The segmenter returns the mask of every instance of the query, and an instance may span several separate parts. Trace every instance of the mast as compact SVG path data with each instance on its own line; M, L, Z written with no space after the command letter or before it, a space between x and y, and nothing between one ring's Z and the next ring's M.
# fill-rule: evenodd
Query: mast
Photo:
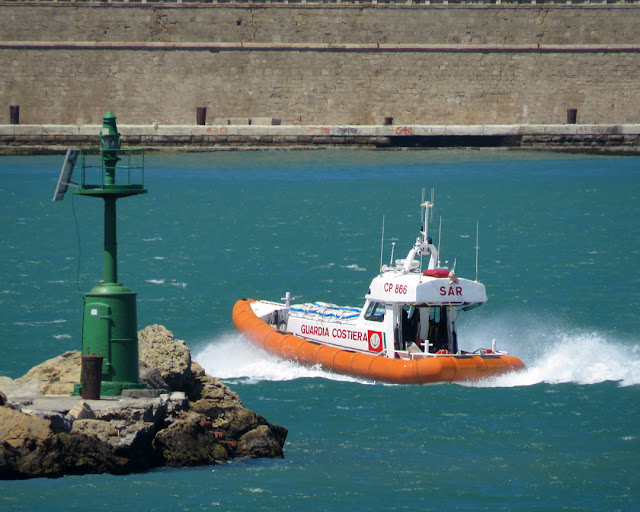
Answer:
M384 240L384 236L385 218L383 214L382 225L381 245L380 260L380 271L382 271L383 263L383 258Z
M416 255L422 256L427 254L431 255L428 267L430 269L436 268L438 255L438 252L428 235L428 226L431 219L434 202L433 203L434 192L432 188L431 201L424 201L425 192L423 187L422 192L421 211L422 227L420 232L422 236L417 238L414 245L403 262L402 269L405 273L412 270L412 265L415 259Z

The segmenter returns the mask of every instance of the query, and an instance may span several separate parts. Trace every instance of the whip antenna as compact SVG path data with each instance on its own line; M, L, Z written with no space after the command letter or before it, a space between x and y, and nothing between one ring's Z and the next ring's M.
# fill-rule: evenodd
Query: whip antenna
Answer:
M479 223L477 220L476 240L476 283L478 280L478 257L479 245L478 241L479 237Z
M382 232L381 243L380 262L380 271L382 271L383 263L383 257L384 237L385 217L383 214L382 225Z

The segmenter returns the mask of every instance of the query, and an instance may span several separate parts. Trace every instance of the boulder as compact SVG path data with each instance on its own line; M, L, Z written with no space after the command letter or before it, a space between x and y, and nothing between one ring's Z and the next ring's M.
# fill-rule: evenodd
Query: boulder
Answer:
M157 465L172 466L187 466L207 464L213 464L217 461L230 459L230 454L213 432L207 429L208 424L203 416L194 412L183 412L169 426L158 433L154 440L155 457Z
M34 367L25 375L16 380L23 386L36 378L39 383L40 393L44 395L68 395L72 393L74 388L74 384L80 381L81 375L81 351L74 350L66 352L61 355L46 361Z
M57 411L37 409L31 409L26 406L20 406L19 408L21 412L29 416L40 418L49 421L51 430L55 433L70 432L72 425L72 421L65 413Z
M158 368L149 367L145 361L139 360L139 378L140 382L146 384L148 390L159 390L162 392L169 392L170 390L168 384L164 379L161 372Z
M5 390L8 402L23 401L27 402L35 396L40 395L40 384L37 377L34 377L27 382L23 381L22 382L12 381L12 384L8 384L6 381L3 383L4 387L0 389Z
M108 443L111 436L118 436L118 432L117 428L107 421L92 419L79 419L74 421L72 427L71 434L82 434L99 439L102 443Z
M184 341L174 339L173 333L163 326L155 324L147 327L138 333L138 349L140 362L148 367L157 369L167 388L172 391L183 391L188 392L192 382L190 352Z
M221 381L220 379L207 375L202 367L196 362L192 362L191 366L193 378L193 382L189 399L192 401L197 401L201 399L207 400L215 404L221 408L228 408L243 407L243 404L239 396Z
M53 435L49 420L37 417L33 417L16 410L6 407L0 407L0 443L9 445L14 448L20 448L25 445L36 443L42 443L49 437Z
M68 412L66 416L68 420L74 422L78 420L85 419L95 419L96 417L94 412L86 401L82 400Z
M109 421L92 419L75 420L70 434L81 434L95 438L109 445L117 456L130 459L130 463L139 466L149 466L151 462L140 462L152 458L152 444L156 429L154 423L140 421L131 423L121 420L113 420Z
M153 443L156 433L155 423L138 421L134 423L127 423L117 430L118 434L115 436L110 436L108 442L116 456L121 457L126 459L130 470L134 470L138 471L150 468L153 464Z
M281 427L270 425L261 425L256 428L246 433L240 437L239 444L244 455L253 458L284 458L282 448L286 437L287 431Z
M21 384L10 378L5 376L0 376L0 391L5 397L18 390L23 386Z
M167 402L161 398L154 398L150 399L130 399L124 404L116 401L112 405L104 406L99 410L95 411L96 419L109 422L112 421L120 421L124 424L142 422L152 423L156 425L160 425L167 415Z
M110 448L98 440L83 435L57 434L51 429L49 420L27 415L18 411L5 407L0 407L0 479L21 479L35 477L57 477L69 474L104 473L120 473L124 471L127 461L117 457Z
M101 473L122 474L129 473L132 469L130 461L126 458L118 457L109 446L90 436L61 433L51 438L45 446L41 472L36 468L33 476L59 477L66 475L101 474Z
M202 414L210 422L212 430L222 433L226 439L233 440L240 446L242 456L255 457L283 458L283 447L288 432L286 428L269 423L265 418L248 409L241 407L222 408L211 404L210 400L202 399L192 404L191 410Z

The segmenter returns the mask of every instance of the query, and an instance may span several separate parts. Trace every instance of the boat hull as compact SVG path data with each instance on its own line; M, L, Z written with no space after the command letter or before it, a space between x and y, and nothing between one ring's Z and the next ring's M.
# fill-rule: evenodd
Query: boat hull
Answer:
M251 307L252 299L238 301L234 306L232 315L235 328L254 344L273 354L283 358L293 360L305 365L321 365L324 369L337 373L377 381L400 384L421 384L438 382L471 381L483 379L522 369L525 367L521 360L514 356L499 354L478 354L444 355L411 360L393 359L384 356L351 351L310 341L294 335L281 332L258 317Z

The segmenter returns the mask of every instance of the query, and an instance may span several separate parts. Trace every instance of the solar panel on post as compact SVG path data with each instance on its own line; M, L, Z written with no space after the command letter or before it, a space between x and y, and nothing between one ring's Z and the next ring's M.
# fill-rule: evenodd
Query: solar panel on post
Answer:
M74 185L70 180L79 154L79 150L70 148L68 148L65 157L59 178L53 198L53 201L58 201L63 199L69 185Z

